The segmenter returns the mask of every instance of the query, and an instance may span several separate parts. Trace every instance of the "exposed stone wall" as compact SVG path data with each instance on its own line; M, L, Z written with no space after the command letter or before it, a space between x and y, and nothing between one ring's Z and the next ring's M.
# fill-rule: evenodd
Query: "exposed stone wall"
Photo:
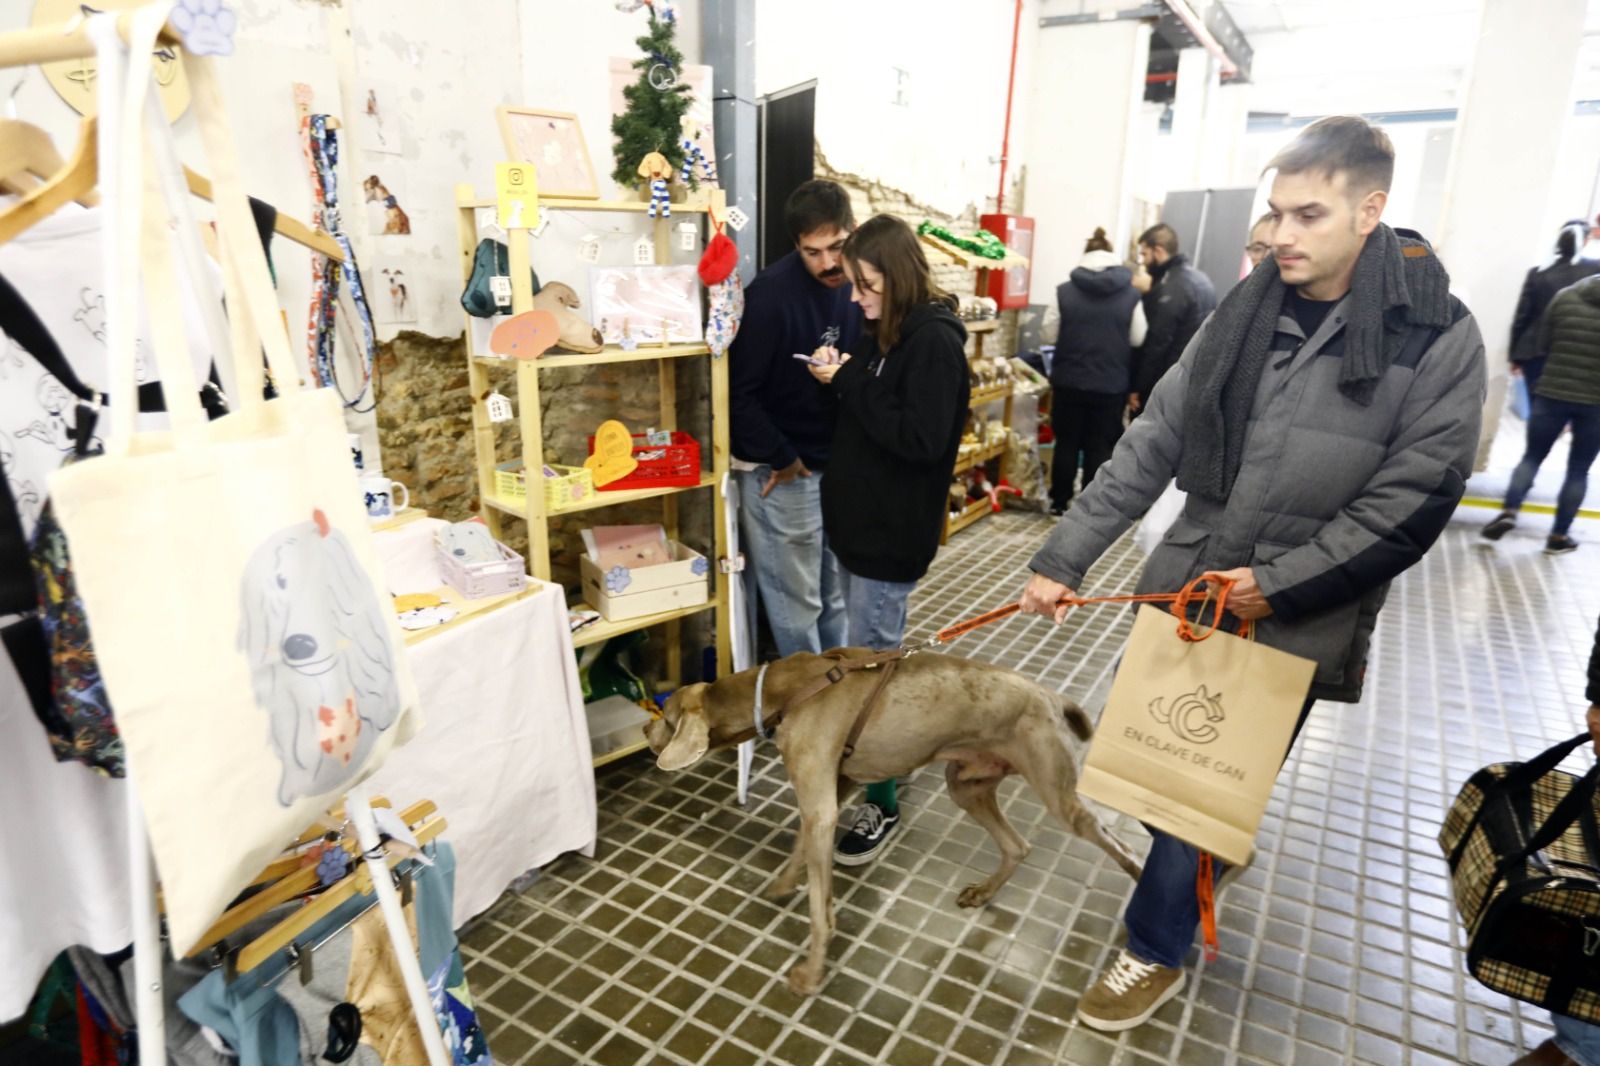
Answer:
M436 338L408 330L380 347L377 419L385 472L408 486L413 504L451 522L470 518L479 510L464 337ZM540 384L543 453L547 462L579 466L587 454L587 438L606 418L618 418L635 431L661 424L659 381L654 361L543 371ZM583 549L579 530L590 525L661 522L663 506L656 500L620 507L565 516L550 523L552 580L567 587L570 602L579 601L578 558ZM666 361L677 378L679 428L694 435L702 447L702 467L710 467L709 359L691 358ZM710 489L679 495L680 540L713 559ZM497 427L497 458L503 462L521 454L516 421ZM683 626L686 658L709 640L708 616L699 616ZM504 522L504 540L516 551L527 553L527 526L510 516ZM491 383L516 403L514 370L491 369ZM659 662L660 634L656 632L640 666ZM692 664L685 676L699 676Z

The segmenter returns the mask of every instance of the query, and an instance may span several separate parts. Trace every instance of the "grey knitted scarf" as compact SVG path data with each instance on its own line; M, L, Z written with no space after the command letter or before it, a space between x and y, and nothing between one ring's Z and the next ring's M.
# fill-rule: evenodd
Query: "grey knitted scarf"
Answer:
M1250 412L1287 292L1274 261L1269 259L1227 295L1206 327L1201 347L1193 359L1184 404L1184 442L1177 480L1178 488L1220 504L1228 498L1241 464ZM1425 241L1399 237L1389 226L1380 224L1367 240L1355 267L1346 313L1344 348L1338 390L1357 404L1370 405L1380 379L1398 355L1410 326L1446 329L1452 321L1448 275Z

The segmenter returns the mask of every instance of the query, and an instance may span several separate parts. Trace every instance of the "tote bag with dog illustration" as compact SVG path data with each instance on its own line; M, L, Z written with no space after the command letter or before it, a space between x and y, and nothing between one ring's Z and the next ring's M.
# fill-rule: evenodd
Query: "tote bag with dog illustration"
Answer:
M169 4L154 4L135 13L125 76L101 63L102 189L111 220L108 307L111 413L104 454L65 467L50 477L51 496L67 537L105 682L125 745L128 770L145 812L174 950L185 953L262 866L418 728L414 693L400 633L375 556L337 397L330 389L296 390L297 375L239 178L210 60L186 54L193 101L213 177L230 338L211 338L216 351L230 350L238 385L234 411L208 423L199 407L177 309L178 283L170 243L195 233L170 132L152 101L149 55ZM169 406L170 431L142 432L120 412L134 411L134 299L148 300L151 345ZM263 400L262 349L281 395ZM148 146L155 165L148 174L142 157Z
M1182 640L1174 615L1155 607L1141 606L1080 777L1078 793L1152 825L1232 864L1245 863L1316 668L1313 662L1219 630L1196 642Z

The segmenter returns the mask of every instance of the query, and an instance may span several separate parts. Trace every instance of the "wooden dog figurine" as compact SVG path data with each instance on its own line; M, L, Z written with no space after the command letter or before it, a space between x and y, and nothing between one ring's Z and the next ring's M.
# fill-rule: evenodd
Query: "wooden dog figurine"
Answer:
M959 907L983 906L1005 884L1030 849L1001 812L996 793L999 782L1014 772L1024 777L1062 826L1100 847L1135 880L1141 865L1076 797L1077 771L1068 732L1086 741L1093 728L1082 708L1011 671L947 654L924 653L899 660L848 756L845 749L860 710L877 685L878 668L855 671L792 708L786 701L811 686L839 660L802 652L768 665L759 697L768 721L784 709L775 737L800 808L801 823L792 858L763 895L782 900L796 889L802 869L808 874L811 929L809 952L788 974L788 987L797 994L814 994L822 984L827 947L835 927L832 888L834 838L840 805L852 784L899 778L933 761L946 761L945 780L952 799L991 835L1000 850L1000 865L987 879L963 888L956 897ZM759 671L746 670L711 684L693 684L676 691L645 734L662 770L679 770L694 764L709 751L745 740L751 735ZM844 649L847 656L870 656L866 649Z

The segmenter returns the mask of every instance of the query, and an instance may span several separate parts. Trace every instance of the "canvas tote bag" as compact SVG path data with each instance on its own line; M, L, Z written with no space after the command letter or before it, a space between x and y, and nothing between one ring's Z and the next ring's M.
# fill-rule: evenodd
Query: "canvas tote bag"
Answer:
M162 2L134 14L125 95L103 97L101 122L117 125L114 170L102 151L102 184L111 211L118 297L108 309L112 413L134 411L133 299L148 297L153 351L169 405L170 432L137 432L131 418L114 417L104 454L66 467L50 477L51 494L68 537L106 685L125 741L129 771L145 811L175 953L185 953L261 867L420 726L404 647L371 542L337 396L329 389L301 390L245 199L210 59L184 56L213 180L237 392L234 411L209 424L201 413L178 319L169 206L190 227L168 126L151 118L150 52L170 4ZM262 400L262 346L281 395ZM145 166L146 138L154 139L155 169Z
M1188 625L1161 608L1141 606L1080 776L1079 793L1170 834L1233 865L1245 863L1316 668L1313 662L1213 628L1188 641L1179 635Z

